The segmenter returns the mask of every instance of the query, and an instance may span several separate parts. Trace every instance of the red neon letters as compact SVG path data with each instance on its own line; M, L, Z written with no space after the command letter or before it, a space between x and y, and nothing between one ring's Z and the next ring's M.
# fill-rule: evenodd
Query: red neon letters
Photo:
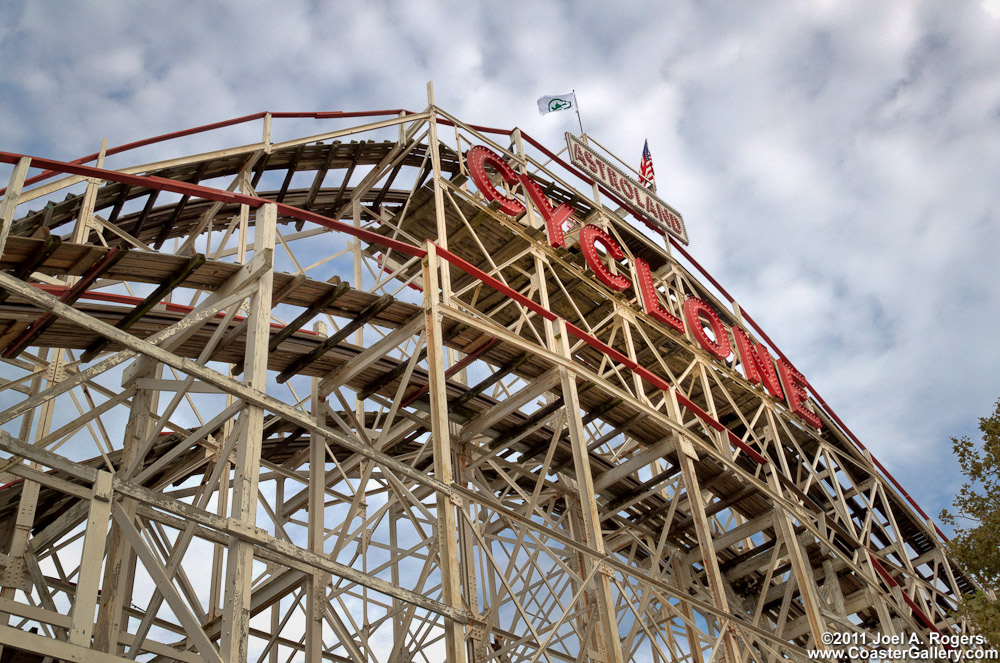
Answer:
M466 159L470 174L481 193L489 200L497 200L501 210L511 216L516 216L526 211L525 207L521 202L498 191L486 175L485 166L490 164L507 184L513 186L520 182L546 223L547 234L551 247L565 247L562 225L572 215L575 210L565 202L554 208L537 183L527 175L519 175L497 154L482 146L475 146L468 151Z
M740 360L743 366L745 375L748 381L755 384L764 384L769 392L777 398L783 398L783 394L773 361L763 343L753 344L747 335L741 328L734 326L732 330Z
M643 308L647 314L671 328L682 334L684 333L684 326L681 320L667 311L658 300L650 269L647 262L641 258L635 258L634 265L636 280L639 286Z
M551 247L565 247L564 235L562 224L571 217L575 210L570 205L563 203L554 209L538 184L527 175L520 175L520 180L528 195L539 211L546 223L547 234Z
M734 340L738 358L749 383L763 385L772 396L785 399L791 411L815 428L822 428L821 418L806 406L808 384L803 376L782 357L777 362L777 368L766 347L751 340L744 330L737 326L728 329L713 309L705 301L693 297L686 300L682 308L687 324L664 308L659 299L648 263L639 257L633 261L631 280L623 274L611 272L601 259L595 246L599 242L613 261L622 261L626 256L621 247L607 232L592 224L586 224L580 229L579 242L584 258L597 277L610 289L620 293L633 286L646 314L682 335L687 327L698 344L720 361L725 361L732 351L730 332ZM484 167L491 166L510 187L521 183L525 192L545 220L550 245L565 247L562 224L576 211L565 202L554 209L538 184L527 175L517 173L496 153L483 146L475 146L468 151L466 158L471 177L485 198L497 202L501 210L511 216L517 216L527 211L523 202L498 190L488 178ZM706 327L711 328L713 339L706 331Z
M613 274L603 263L597 253L596 242L600 242L614 260L618 261L625 258L625 254L615 240L603 230L591 224L586 224L580 231L579 238L581 250L587 263L602 282L615 291L625 291L631 284L631 280L620 274Z
M777 362L779 372L785 387L786 400L791 410L815 428L821 428L822 424L820 418L805 406L807 397L806 388L808 384L803 376L788 362L783 358L779 358Z
M684 304L684 314L692 334L702 347L719 360L724 360L730 353L730 346L729 339L721 320L713 309L703 300L696 298L689 298ZM702 316L707 319L715 337L714 341L707 335L701 320Z
M485 165L493 167L505 182L511 186L516 185L519 181L517 174L500 156L483 146L477 146L470 149L467 154L466 159L470 174L482 194L489 200L497 201L502 211L511 216L517 216L525 211L524 205L515 198L507 196L496 189L486 176Z

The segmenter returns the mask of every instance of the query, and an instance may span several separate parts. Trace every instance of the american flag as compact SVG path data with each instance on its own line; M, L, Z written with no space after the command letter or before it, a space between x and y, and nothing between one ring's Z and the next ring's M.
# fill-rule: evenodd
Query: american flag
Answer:
M654 174L653 165L648 145L648 140L645 141L640 166L640 175L642 182L645 186L650 187L654 184Z

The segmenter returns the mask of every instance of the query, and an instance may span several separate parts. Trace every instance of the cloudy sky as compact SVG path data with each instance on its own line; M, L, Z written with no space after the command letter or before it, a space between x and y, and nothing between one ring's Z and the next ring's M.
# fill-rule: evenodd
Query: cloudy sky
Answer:
M568 113L539 117L535 98L576 90L586 131L612 151L637 163L644 137L650 141L660 195L684 214L694 255L740 301L836 411L932 514L948 504L960 480L948 437L970 433L1000 395L1000 344L994 340L1000 318L1000 283L994 272L1000 241L1000 0L886 0L601 2L219 2L63 2L6 0L0 7L0 149L68 160L96 151L105 136L111 145L264 110L279 111L421 109L427 104L425 82L434 80L437 104L468 122L523 130L556 150L577 119Z

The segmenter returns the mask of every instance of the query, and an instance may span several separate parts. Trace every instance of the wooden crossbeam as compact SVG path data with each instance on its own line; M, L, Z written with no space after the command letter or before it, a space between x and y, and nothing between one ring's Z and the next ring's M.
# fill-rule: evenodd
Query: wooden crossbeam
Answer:
M292 158L287 172L280 189L276 198L277 203L283 202L286 195L300 158L304 150L305 146L304 144L298 146Z
M324 296L319 299L311 306L287 325L277 334L270 339L268 346L268 352L273 353L280 345L284 341L297 331L306 325L306 323L349 291L351 285L347 282L342 282ZM233 366L233 375L240 375L244 369L244 365L242 361Z
M84 274L77 283L63 294L59 301L65 304L71 305L108 269L118 262L128 251L127 247L109 249L107 253ZM47 312L36 320L16 339L10 343L0 355L6 359L17 357L25 348L33 342L50 326L56 321L57 317L52 312Z
M158 196L161 191L158 189L152 189L140 214L134 224L131 234L138 239L141 233Z
M621 404L623 400L619 398L613 398L588 413L583 419L584 426L591 423L609 412L613 410Z
M491 375L476 385L468 389L461 395L453 399L448 402L449 409L456 409L478 396L484 391L497 383L509 374L514 371L526 362L531 357L531 353L523 353L510 362L500 367Z
M401 162L394 167L386 181L385 185L375 199L372 206L377 212L390 189L391 191L391 186L404 164L405 163Z
M197 254L191 257L188 261L127 314L115 325L118 329L127 330L137 322L170 293L179 286L197 269L207 260L204 254ZM81 362L89 362L111 343L108 339L102 338L92 343L81 356Z
M332 162L337 147L340 143L334 143L329 146L326 157L321 167L317 169L315 177L303 207L308 210L314 202ZM297 224L296 229L301 231L301 226ZM297 223L305 223L301 221Z
M635 488L610 501L607 505L608 510L616 510L622 505L637 496L642 494L657 484L673 477L679 468L672 464L668 469L657 474L640 484Z
M329 145L326 157L322 165L318 168L311 187L305 201L302 206L303 209L310 209L314 203L317 195L328 172L337 148L341 144L338 142L334 142ZM295 228L297 232L303 229L305 222L302 218L295 221Z
M499 342L499 338L493 338L488 341L467 355L450 367L445 372L445 377L449 378L455 373L466 367L476 359L481 354ZM425 394L429 391L429 384L421 387L412 395L408 397L402 402L401 407L406 407Z
M14 270L13 275L22 280L25 280L41 266L49 256L57 250L62 243L62 238L52 234L47 228L43 228L45 239L43 244L36 249L29 259L20 265ZM10 293L4 290L0 290L0 302L5 301L9 297Z
M119 195L116 199L111 212L108 218L108 224L115 224L126 201L132 185L126 184L121 184L121 191Z
M272 153L266 152L263 157L259 159L254 169L254 173L250 184L252 189L256 190L259 182L265 170Z
M284 383L292 376L311 363L315 361L332 348L347 338L350 334L359 329L395 301L391 295L384 295L364 309L352 320L312 351L298 359L278 375L277 382Z
M499 436L488 444L491 451L502 446L519 435L522 430L529 429L543 421L564 406L564 399L560 397L551 403L541 408L528 417L517 429Z
M358 157L360 153L360 144L355 150L355 160L351 163L343 177L342 183L337 192L336 197L330 208L338 211L334 218L339 218L339 213L341 210L340 204L343 198L350 180L354 172Z
M401 362L387 373L375 380L357 393L358 399L363 400L369 397L373 394L405 373L407 366L407 362ZM468 325L457 325L451 332L444 334L444 342L447 343L468 329ZM426 346L418 352L418 363L426 357Z
M190 195L185 193L177 204L169 220L163 226L155 241L154 247L158 252L169 235L171 229L175 227L175 223L180 216L190 199ZM208 162L203 162L197 169L193 177L189 181L195 183L199 183L205 171Z

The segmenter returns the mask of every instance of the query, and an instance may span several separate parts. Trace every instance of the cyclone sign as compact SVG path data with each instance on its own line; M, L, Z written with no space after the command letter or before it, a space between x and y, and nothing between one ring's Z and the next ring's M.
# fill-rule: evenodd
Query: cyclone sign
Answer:
M662 304L651 269L645 260L637 256L624 265L627 256L614 237L596 225L586 222L579 230L578 241L583 258L598 280L613 292L635 291L635 302L645 314L679 335L685 335L689 330L693 340L718 361L723 362L731 355L741 363L748 381L771 394L776 399L785 399L790 410L809 426L821 430L823 421L808 406L808 382L784 357L774 360L765 346L752 340L743 329L735 325L727 328L711 305L697 297L690 297L682 303L681 319ZM500 155L484 146L474 146L467 151L466 160L469 174L482 196L509 217L517 217L525 212L528 204L533 204L546 224L547 239L550 246L567 248L563 224L577 211L567 203L552 204L540 186L529 174L516 172ZM654 211L665 224L671 220L665 209L661 215ZM524 200L518 198L513 192L519 185L524 194ZM496 173L497 184L489 178L487 166ZM615 262L615 268L610 270L605 261ZM498 188L500 180L510 188ZM604 249L604 259L597 245Z

